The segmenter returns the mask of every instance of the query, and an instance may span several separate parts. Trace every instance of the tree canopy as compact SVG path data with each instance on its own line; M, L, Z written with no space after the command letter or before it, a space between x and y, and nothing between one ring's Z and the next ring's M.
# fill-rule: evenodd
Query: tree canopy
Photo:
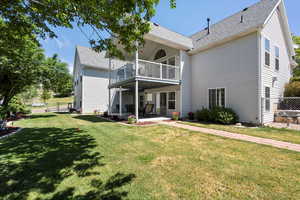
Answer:
M300 77L300 36L293 36L294 43L299 46L298 47L298 48L295 49L296 53L295 59L298 64L298 65L294 70L294 76L296 77Z
M117 37L120 44L123 45L126 51L132 51L136 49L136 42L143 43L143 35L149 31L150 27L148 21L155 15L155 7L159 2L159 0L86 0L82 1L74 0L53 0L49 1L43 0L1 0L0 16L12 27L20 32L20 34L35 34L42 38L51 37L57 37L52 27L60 27L73 28L74 24L79 27L90 26L96 34L98 38L89 38L92 47L96 50L108 50L114 56L121 56L121 52L118 50L112 40ZM171 8L176 6L175 0L169 0Z

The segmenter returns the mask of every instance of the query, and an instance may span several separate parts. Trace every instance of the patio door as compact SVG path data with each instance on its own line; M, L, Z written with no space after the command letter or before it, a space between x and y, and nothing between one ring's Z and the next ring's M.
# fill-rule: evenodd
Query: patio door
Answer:
M160 93L160 114L162 115L166 115L167 113L167 93Z

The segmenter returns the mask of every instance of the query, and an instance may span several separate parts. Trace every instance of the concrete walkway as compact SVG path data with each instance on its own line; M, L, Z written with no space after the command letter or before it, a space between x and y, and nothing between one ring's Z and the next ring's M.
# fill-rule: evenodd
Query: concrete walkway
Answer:
M188 125L178 123L174 122L169 122L164 121L159 123L162 124L167 125L179 128L187 129L188 130L200 132L214 135L233 139L245 141L252 142L254 143L267 145L283 149L286 149L294 151L300 152L300 144L296 144L270 139L263 138L245 135L241 134L218 130L205 128Z

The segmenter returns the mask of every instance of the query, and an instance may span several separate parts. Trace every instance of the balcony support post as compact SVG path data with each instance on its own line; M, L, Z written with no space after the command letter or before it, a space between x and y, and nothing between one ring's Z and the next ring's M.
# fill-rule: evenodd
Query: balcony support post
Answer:
M122 116L122 87L120 87L119 90L119 115Z
M137 122L138 122L139 118L139 93L138 84L138 80L136 80L135 87L135 114Z
M108 94L108 104L109 102L108 109L108 115L111 115L111 87L110 89L111 81L111 68L112 62L111 64L112 60L111 62L111 57L109 57L109 79Z

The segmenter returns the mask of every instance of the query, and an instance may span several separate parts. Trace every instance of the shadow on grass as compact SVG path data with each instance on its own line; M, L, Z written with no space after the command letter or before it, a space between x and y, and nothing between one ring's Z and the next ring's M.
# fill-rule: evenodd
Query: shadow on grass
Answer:
M80 181L92 175L95 177L100 174L99 169L95 172L95 167L99 167L105 165L100 161L103 157L100 153L92 151L96 146L96 141L89 135L83 132L79 132L74 129L46 128L26 128L18 135L0 141L0 196L5 199L27 199L30 192L36 192L40 194L49 194L51 200L58 199L121 199L127 196L127 192L118 190L118 188L130 183L134 178L135 174L129 174L117 173L104 182L98 178L94 178L90 183L91 190L85 194L78 196L74 196L76 187L67 187L65 190L57 192L55 188L65 179L71 176L78 176L78 187L80 187Z
M108 121L103 119L92 115L81 115L77 116L73 117L73 118L81 120L83 120L95 123L98 122L110 122Z

